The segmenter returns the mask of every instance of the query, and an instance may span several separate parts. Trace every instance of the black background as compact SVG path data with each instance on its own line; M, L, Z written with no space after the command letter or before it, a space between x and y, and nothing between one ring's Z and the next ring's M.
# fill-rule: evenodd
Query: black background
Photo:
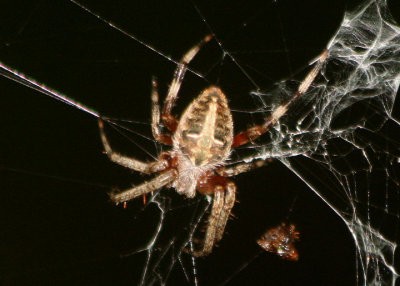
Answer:
M4 285L138 285L146 263L146 251L121 259L122 254L145 247L152 236L158 217L152 206L143 211L141 199L130 203L127 210L111 205L106 194L114 187L122 189L145 178L113 164L102 153L96 118L5 78L0 78L1 110L0 169L0 282ZM150 138L150 84L152 75L158 77L161 95L165 94L176 65L148 48L122 34L69 1L4 1L0 10L0 59L7 65L110 117L138 121L131 129ZM209 257L196 260L199 285L217 285L229 279L229 285L354 285L356 280L356 250L350 234L344 223L311 191L278 161L266 167L237 177L239 203L234 208L235 219L230 221L224 239ZM255 85L227 58L221 64L222 54L215 41L209 43L190 66L206 77L200 78L191 73L187 74L176 111L177 115L199 91L211 83L219 84L229 96L232 110L250 110L256 107L256 100L248 95L251 90L271 88L276 81L291 77L300 80L310 60L319 54L339 26L345 11L354 8L360 1L204 1L195 4L223 45L248 72ZM210 32L191 1L81 1L103 17L114 22L163 54L178 60L185 51ZM287 218L301 231L301 241L297 244L301 259L297 262L287 262L271 254L263 253L251 260L260 251L254 241L268 228L276 225ZM144 160L152 160L137 144L155 157L161 146L134 134L131 142L110 128L108 132L114 147L122 152ZM168 281L169 285L189 285L194 282L186 282L181 267L178 262ZM236 131L245 128L258 118L234 111ZM185 199L168 190L162 190L174 200L185 204ZM185 270L191 272L189 255L183 254ZM393 6L393 13L399 15L399 9Z

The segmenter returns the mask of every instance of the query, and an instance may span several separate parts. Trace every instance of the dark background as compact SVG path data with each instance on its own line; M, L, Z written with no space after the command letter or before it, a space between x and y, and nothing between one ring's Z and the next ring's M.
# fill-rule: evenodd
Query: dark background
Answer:
M5 285L138 285L146 263L146 251L124 258L119 256L146 247L152 236L158 220L158 213L153 205L145 209L141 200L129 203L127 211L108 202L107 192L116 187L123 189L146 178L112 164L102 152L96 118L5 78L0 77L1 105L0 172L0 282ZM249 74L248 79L227 56L223 61L221 50L214 40L209 43L190 66L205 78L188 73L181 91L176 111L177 115L209 83L220 85L228 95L232 109L241 111L256 109L257 100L249 95L249 91L269 89L277 81L287 78L301 79L309 61L320 53L339 26L345 11L354 8L360 1L235 1L204 1L194 4L188 1L81 1L104 18L114 22L163 54L177 60L191 46L210 32L195 8L195 4L217 37ZM84 104L109 117L137 121L129 127L139 134L150 137L150 85L152 76L158 76L161 96L166 93L175 65L149 48L124 35L68 1L4 1L0 10L0 59L5 64ZM217 285L229 279L229 285L354 285L356 280L356 250L350 234L343 221L297 178L278 161L264 168L237 177L238 201L233 210L235 218L229 222L224 238L209 257L195 260L199 285ZM265 230L287 220L296 224L302 238L298 245L301 259L297 262L285 261L272 254L264 253L251 260L260 251L255 241ZM144 160L152 159L143 149L155 157L162 147L133 133L130 141L108 127L113 146L122 152ZM183 268L178 261L167 282L171 285L187 285L182 269L193 272L189 255L183 254ZM178 211L164 223L165 243L179 237L174 220L187 215ZM236 131L245 128L258 119L246 113L234 112ZM188 201L169 190L163 190L172 205L188 205ZM167 275L167 271L157 269L156 274ZM399 9L393 6L391 10L399 16Z

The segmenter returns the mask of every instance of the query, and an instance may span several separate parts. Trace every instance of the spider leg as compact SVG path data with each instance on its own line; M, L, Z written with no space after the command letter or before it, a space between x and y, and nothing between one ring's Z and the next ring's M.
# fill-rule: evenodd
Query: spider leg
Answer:
M153 162L147 163L140 161L130 157L125 156L113 151L106 137L104 130L104 126L103 122L100 118L98 122L99 126L101 139L106 153L110 160L120 165L133 170L138 171L142 173L151 173L161 171L168 167L168 163L166 160L161 160Z
M230 177L235 176L241 173L247 172L252 170L266 165L268 161L264 160L257 160L247 163L242 163L229 167L221 167L216 170L216 173L221 176L226 177Z
M223 208L223 186L215 186L215 192L213 198L213 203L211 213L208 219L208 224L204 241L203 249L198 251L194 251L193 255L198 257L201 256L205 256L211 253L212 249L214 245L216 232L219 219L221 212Z
M174 73L174 76L166 97L164 106L163 108L161 117L165 125L171 132L175 132L176 128L178 124L176 119L171 113L171 111L177 98L178 93L185 74L187 70L187 66L194 57L199 51L203 44L207 43L212 37L212 35L207 35L204 39L194 46L188 51L184 54Z
M236 194L236 187L234 183L230 181L227 181L224 186L218 185L214 186L214 192L213 203L211 213L208 219L208 224L205 236L203 248L200 250L193 253L194 256L205 256L209 254L212 250L215 243L222 239L226 224L230 214L232 208L235 202Z
M110 194L110 197L113 202L117 204L123 203L133 199L144 194L151 192L160 188L166 185L175 179L177 175L177 171L175 169L171 169L162 173L156 177L151 180L140 185L124 191L116 193L114 192Z
M221 240L223 236L225 228L226 225L229 218L229 216L234 205L236 197L236 186L233 182L229 181L228 181L225 187L225 194L223 207L221 211L217 225L217 228L215 238L215 242L217 242Z
M159 102L158 85L156 80L153 76L152 83L152 93L151 97L152 103L152 125L151 123L153 137L159 142L162 143L169 145L172 145L172 139L170 135L162 133L160 126L160 109Z
M314 67L308 74L298 88L298 89L287 102L278 107L266 120L263 124L257 125L250 128L237 134L234 138L233 142L232 147L240 146L250 142L256 139L260 136L268 131L272 125L274 125L289 109L293 103L307 91L316 77L320 71L328 55L328 50L325 50L320 56L317 63Z

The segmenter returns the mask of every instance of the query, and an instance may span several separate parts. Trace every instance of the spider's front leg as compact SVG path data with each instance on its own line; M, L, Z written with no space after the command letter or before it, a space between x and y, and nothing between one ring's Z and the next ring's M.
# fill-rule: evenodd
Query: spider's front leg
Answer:
M164 186L176 179L177 173L176 169L171 169L164 172L157 176L151 180L140 185L124 191L120 192L114 192L110 194L110 197L113 202L117 204L124 203L135 198L145 194L153 191L159 189Z
M171 132L175 132L177 127L178 123L175 117L171 113L173 107L177 98L184 76L187 70L187 66L199 51L203 45L212 39L213 35L207 35L207 36L185 53L181 59L174 73L174 76L168 91L163 108L161 116L163 121L165 125Z
M206 193L210 191L214 193L213 202L211 213L208 219L208 224L205 236L203 248L200 250L193 253L194 256L206 256L211 252L216 242L221 241L230 214L235 202L236 194L236 187L233 182L219 176L216 176L208 181L206 186L200 187L199 191ZM210 187L213 190L208 190Z
M120 165L133 170L143 173L147 173L147 174L161 171L167 168L168 164L167 160L159 160L154 162L146 163L143 162L130 157L125 156L113 151L108 141L104 131L104 123L100 117L98 122L99 126L101 139L106 153L110 160Z
M168 145L172 145L172 139L170 135L162 133L161 129L160 120L160 109L159 102L158 85L156 80L153 76L152 83L152 93L151 97L152 103L152 121L151 125L152 129L152 133L154 137L158 142L163 143ZM174 117L173 116L171 120L175 121L174 122L173 124L177 125L176 121Z

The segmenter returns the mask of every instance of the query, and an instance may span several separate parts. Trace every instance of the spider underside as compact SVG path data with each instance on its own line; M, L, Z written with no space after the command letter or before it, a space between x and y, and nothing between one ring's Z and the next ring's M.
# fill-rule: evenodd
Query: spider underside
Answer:
M264 165L265 161L259 160L248 163L241 163L230 167L226 166L233 148L250 142L266 132L285 114L294 101L306 92L320 70L327 56L327 50L322 54L315 66L300 85L297 92L284 104L277 108L262 124L253 126L246 130L241 132L234 136L232 115L225 95L220 88L213 86L206 88L185 110L179 121L171 113L188 65L204 43L208 42L213 37L209 35L185 53L177 67L161 112L160 111L156 79L152 80L152 132L154 137L158 142L172 146L172 150L161 153L157 161L146 163L117 153L112 150L104 132L103 120L99 119L100 134L105 151L111 161L128 168L145 174L160 173L151 180L124 191L110 194L111 200L117 204L123 203L165 186L171 186L179 193L193 199L197 191L202 194L213 195L213 202L202 248L193 252L193 256L205 256L210 254L215 244L222 239L225 227L235 201L236 185L227 178ZM160 119L169 132L162 133Z

